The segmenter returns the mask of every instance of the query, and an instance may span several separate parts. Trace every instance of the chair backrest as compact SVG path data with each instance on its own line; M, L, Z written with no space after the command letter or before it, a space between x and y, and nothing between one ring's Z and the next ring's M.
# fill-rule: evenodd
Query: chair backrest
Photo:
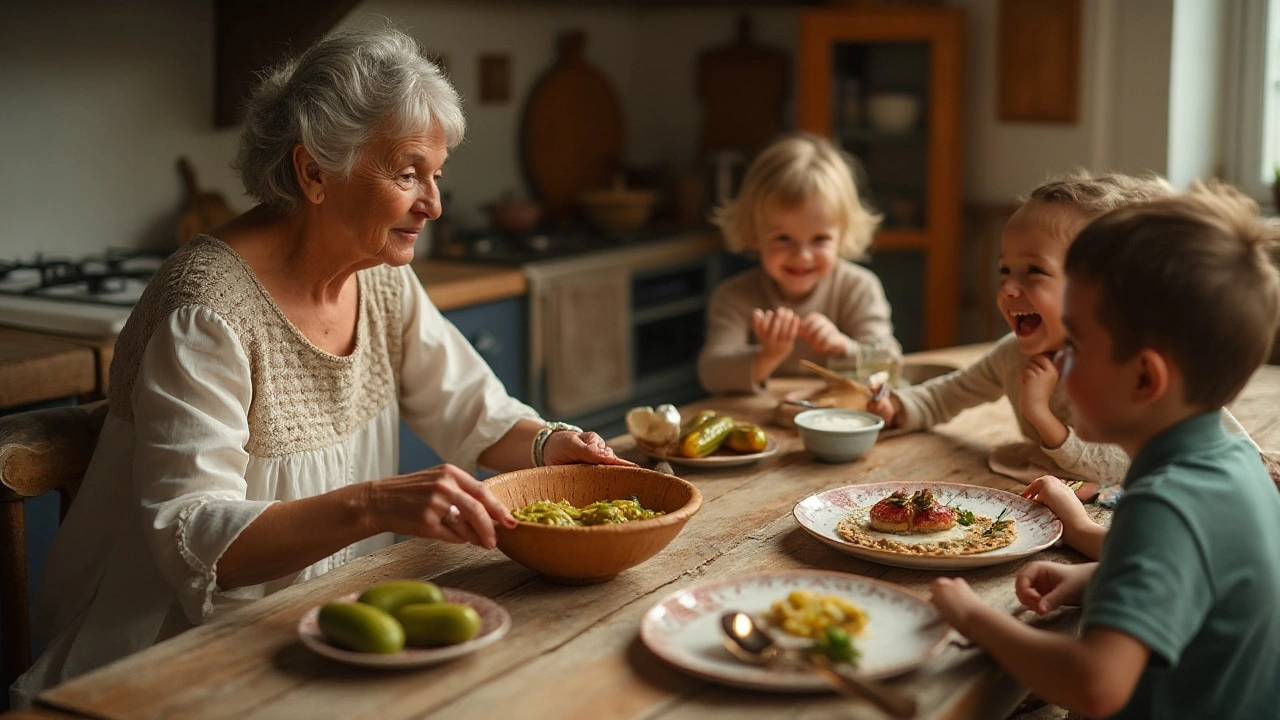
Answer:
M0 671L0 687L6 687L31 665L31 657L26 556L26 536L22 500L56 490L63 493L63 512L77 491L92 455L107 412L107 403L103 401L81 406L33 411L0 417L0 651L3 655L3 667Z

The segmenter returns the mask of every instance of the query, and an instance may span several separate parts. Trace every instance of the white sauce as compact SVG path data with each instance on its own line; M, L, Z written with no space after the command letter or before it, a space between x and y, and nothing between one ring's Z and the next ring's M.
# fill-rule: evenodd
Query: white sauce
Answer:
M813 429L828 431L845 432L861 430L873 426L877 421L862 416L835 414L821 414L816 416L804 418L804 425Z

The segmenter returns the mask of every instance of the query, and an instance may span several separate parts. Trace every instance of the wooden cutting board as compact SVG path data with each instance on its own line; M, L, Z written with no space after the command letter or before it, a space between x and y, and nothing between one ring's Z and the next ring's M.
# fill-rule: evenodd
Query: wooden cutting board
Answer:
M575 210L579 195L586 190L608 186L611 175L620 168L625 145L624 122L621 104L609 80L585 61L585 33L573 32L559 38L557 63L536 83L525 109L521 131L521 153L525 171L549 218L563 220Z
M699 144L699 155L704 157L713 152L730 149L743 151L749 158L775 138L783 130L782 113L789 90L790 59L786 51L757 44L752 38L750 16L739 17L736 40L728 46L705 51L699 57L697 65L697 91L703 106L703 119Z
M195 235L209 230L229 221L236 215L229 207L224 197L217 192L203 191L199 188L194 168L186 157L180 157L177 163L187 194L187 205L180 217L176 229L176 238L180 245Z

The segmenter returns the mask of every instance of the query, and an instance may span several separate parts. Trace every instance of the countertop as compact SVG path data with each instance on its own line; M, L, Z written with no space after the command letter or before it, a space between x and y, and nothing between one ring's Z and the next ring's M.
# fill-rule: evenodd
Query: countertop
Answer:
M107 374L114 346L114 338L78 338L0 327L0 410L60 398L75 397L88 401L104 398L107 385ZM524 271L518 267L430 259L413 263L412 267L435 304L443 311L524 295L527 287Z
M73 396L89 401L105 397L107 377L115 338L82 339L0 327L0 410L30 403ZM524 295L529 291L526 269L522 267L432 258L413 262L412 267L431 299L440 310L447 311ZM635 253L678 260L690 253L704 253L718 248L718 239L704 231L673 233L669 240L618 250L629 263ZM567 259L573 267L590 260L584 257ZM546 263L549 270L567 262Z

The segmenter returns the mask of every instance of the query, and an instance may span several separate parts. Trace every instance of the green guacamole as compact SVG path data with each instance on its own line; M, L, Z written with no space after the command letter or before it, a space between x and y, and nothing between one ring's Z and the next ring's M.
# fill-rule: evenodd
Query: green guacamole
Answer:
M517 520L559 526L584 526L625 523L630 521L650 519L665 514L660 511L649 510L642 507L636 498L628 500L598 501L578 509L565 500L555 502L548 500L539 500L513 512Z

